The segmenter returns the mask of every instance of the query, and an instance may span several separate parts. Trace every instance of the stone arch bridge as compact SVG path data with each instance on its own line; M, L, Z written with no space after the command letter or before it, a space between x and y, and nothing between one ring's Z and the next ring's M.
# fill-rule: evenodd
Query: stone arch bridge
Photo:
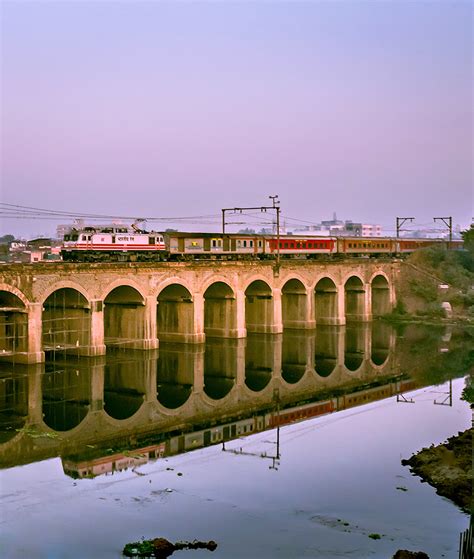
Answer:
M134 349L156 349L160 341L203 343L206 338L245 338L248 332L279 334L285 329L312 329L318 324L342 325L352 321L366 321L389 312L395 303L395 286L399 270L399 262L366 259L322 262L296 260L284 261L277 271L272 262L200 262L143 264L135 263L91 264L49 263L4 265L0 269L0 359L29 363L43 362L47 351L60 351L89 356L104 355L107 347L118 346Z

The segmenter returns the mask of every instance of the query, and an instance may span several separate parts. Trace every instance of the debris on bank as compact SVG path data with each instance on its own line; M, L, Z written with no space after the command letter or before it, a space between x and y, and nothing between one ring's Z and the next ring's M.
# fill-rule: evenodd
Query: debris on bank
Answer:
M165 559L173 554L174 551L186 549L207 549L210 551L214 551L217 547L216 541L211 540L206 542L194 540L193 542L179 542L173 543L164 538L156 538L151 540L143 540L139 542L134 542L126 544L122 552L127 557L147 557L161 559Z
M429 557L426 553L422 552L414 552L406 550L398 550L395 554L392 559L429 559Z
M465 512L470 512L472 505L472 479L473 475L472 468L472 428L450 438L443 444L423 449L407 460L402 460L402 465L408 465L412 473L421 477L423 482L427 482L434 487L439 495L449 498Z

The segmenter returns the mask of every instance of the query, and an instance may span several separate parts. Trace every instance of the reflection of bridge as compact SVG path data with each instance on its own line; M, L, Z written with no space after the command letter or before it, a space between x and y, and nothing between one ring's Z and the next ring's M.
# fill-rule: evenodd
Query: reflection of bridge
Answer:
M4 374L0 404L1 431L0 464L5 466L43 458L76 449L81 445L135 436L150 432L184 429L192 424L210 423L226 417L238 417L273 405L274 394L277 389L282 408L295 402L314 398L319 393L371 384L398 375L393 356L395 339L391 326L363 324L356 328L323 326L312 332L286 332L282 335L251 335L247 339L227 340L210 340L204 344L163 344L159 351L139 352L128 350L113 352L105 357L69 359L33 365L15 365L12 373Z
M250 332L280 334L284 328L309 329L322 324L341 325L352 322L363 322L389 311L395 302L395 285L399 264L364 259L343 262L285 261L277 274L271 262L211 262L136 264L67 264L57 263L3 266L0 272L0 357L13 361L31 363L43 362L47 351L58 350L81 355L96 356L105 354L106 347L119 346L134 349L157 349L159 341L194 343L203 343L206 337L243 338Z

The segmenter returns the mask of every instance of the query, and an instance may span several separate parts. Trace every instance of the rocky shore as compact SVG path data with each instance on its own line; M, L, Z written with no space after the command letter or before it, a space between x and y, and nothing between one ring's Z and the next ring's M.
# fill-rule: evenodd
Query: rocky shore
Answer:
M472 432L472 428L451 437L443 444L423 449L407 460L402 460L402 465L410 466L410 471L435 488L439 495L449 498L465 512L469 513L472 509L472 480L473 476L472 465Z

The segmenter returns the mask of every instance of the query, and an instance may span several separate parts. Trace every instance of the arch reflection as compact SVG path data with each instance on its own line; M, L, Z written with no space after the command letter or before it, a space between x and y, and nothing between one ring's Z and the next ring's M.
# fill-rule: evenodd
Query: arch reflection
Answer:
M282 374L282 378L289 384L295 384L302 379L306 371L308 364L308 346L311 342L313 335L308 333L289 331L284 331L282 343L282 364L281 368Z
M28 416L28 379L27 368L16 366L13 372L9 366L1 365L0 374L0 444L4 443L12 438L16 435L18 430L22 429Z
M44 424L56 431L68 431L78 426L88 414L91 400L91 372L77 361L70 363L64 362L46 362L45 367L45 372L42 379L42 407Z
M245 351L245 383L248 388L254 392L258 392L264 389L268 384L272 377L274 361L274 336L268 335L261 335L253 334L248 336Z
M314 361L314 367L317 374L322 377L329 377L335 369L338 361L338 354L339 340L344 330L340 327L325 325L318 325L316 331L315 338Z
M359 327L352 325L347 325L345 332L345 341L344 364L348 370L354 372L358 370L364 361L365 349L365 336L366 330L363 326Z
M137 360L135 351L117 351L112 353L105 366L104 377L104 411L111 417L115 419L122 420L130 418L140 409L143 404L147 388L149 371L149 360Z
M243 359L241 352L242 344L242 340L222 339L216 338L206 342L204 361L204 391L207 396L214 400L219 400L228 395L236 383L238 367L240 366Z
M383 322L379 322L371 325L371 359L374 365L380 366L384 365L388 358L390 350L392 331L392 327L388 324Z
M157 400L164 406L169 409L176 409L183 405L190 397L193 389L195 356L196 350L195 346L190 346L189 348L185 345L177 346L173 344L162 344L159 351L159 356L157 362Z

